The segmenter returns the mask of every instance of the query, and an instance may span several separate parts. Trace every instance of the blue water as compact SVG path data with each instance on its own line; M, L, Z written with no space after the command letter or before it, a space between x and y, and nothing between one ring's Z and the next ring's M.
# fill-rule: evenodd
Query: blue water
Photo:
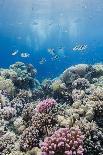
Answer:
M65 70L68 67L75 64L86 63L91 64L96 63L103 62L103 0L93 1L95 0L0 0L0 66L5 68L17 61L21 61L27 63L32 63L36 68L38 72L37 77L41 80L45 78L53 78L57 76ZM29 58L22 58L18 53L15 57L11 55L14 50L19 50L19 53L26 52L31 54ZM78 44L84 45L85 44L87 45L87 49L83 52L74 52L73 49ZM56 52L59 57L59 59L51 61L52 56L48 52L48 48L54 48ZM46 58L46 62L43 64L39 63L42 58ZM64 48L64 52L59 52L60 47Z

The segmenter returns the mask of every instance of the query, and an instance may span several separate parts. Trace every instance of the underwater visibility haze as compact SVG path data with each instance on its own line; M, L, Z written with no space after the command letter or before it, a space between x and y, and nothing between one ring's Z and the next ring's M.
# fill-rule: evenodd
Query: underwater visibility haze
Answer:
M11 64L15 63L16 61L20 61L28 63L31 63L37 67L38 73L37 75L40 80L47 77L54 77L58 75L65 69L69 66L76 64L82 63L86 63L90 64L102 62L103 60L103 50L102 52L103 46L103 16L102 18L103 10L103 4L102 0L95 1L91 0L58 0L60 1L52 0L17 0L1 0L0 3L0 65L3 67L7 67ZM78 45L87 45L87 48L83 52L77 51L73 51L73 48ZM47 50L51 48L54 49L59 58L54 58L52 62L52 56ZM20 53L28 53L30 54L29 58L20 57ZM17 51L16 50L20 51L16 56L12 56L13 51ZM40 63L43 58L47 60L41 65ZM59 66L62 64L62 67ZM7 59L4 58L7 57Z
M0 0L0 155L103 155L103 0L25 0Z

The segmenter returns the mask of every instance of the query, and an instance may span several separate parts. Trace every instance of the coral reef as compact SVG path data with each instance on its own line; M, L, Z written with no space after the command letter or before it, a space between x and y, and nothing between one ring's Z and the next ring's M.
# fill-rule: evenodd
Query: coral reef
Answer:
M39 82L35 77L36 73L36 69L31 65L25 64L21 62L17 62L9 67L9 69L0 68L0 155L52 155L103 155L103 64L88 65L86 64L80 64L67 68L60 76L53 79L44 79L43 82Z

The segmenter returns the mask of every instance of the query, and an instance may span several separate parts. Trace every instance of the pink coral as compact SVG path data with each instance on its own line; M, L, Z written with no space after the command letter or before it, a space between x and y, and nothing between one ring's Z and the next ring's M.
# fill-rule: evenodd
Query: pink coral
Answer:
M53 108L56 104L56 101L53 99L52 98L48 98L48 99L42 101L37 104L36 109L35 107L36 112L46 112Z
M84 136L81 131L77 126L77 128L71 127L73 128L68 129L70 128L61 128L56 131L55 132L51 137L48 137L43 140L45 141L41 143L41 148L42 152L41 155L59 155L57 154L62 155L83 155L84 150L83 148L83 144Z

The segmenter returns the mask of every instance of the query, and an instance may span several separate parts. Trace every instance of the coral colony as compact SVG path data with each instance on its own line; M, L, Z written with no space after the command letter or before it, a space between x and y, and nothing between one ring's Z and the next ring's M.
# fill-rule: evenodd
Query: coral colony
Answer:
M46 112L51 109L52 109L52 107L56 105L56 101L54 99L50 98L45 100L44 100L38 103L38 104L35 109L35 111L40 113L45 112Z
M71 155L75 154L79 155L83 155L84 150L83 147L83 141L84 137L81 132L79 128L75 128L71 127L73 128L68 129L70 128L61 128L54 132L54 133L51 137L47 137L45 138L43 143L41 145L42 155L43 155L52 154L50 155L58 154Z
M25 64L21 62L17 62L10 66L9 69L0 68L0 155L103 155L103 65L101 64L90 65L84 64L80 64L67 68L60 76L55 79L44 79L44 81L40 82L36 79L36 75L37 71L31 64Z

